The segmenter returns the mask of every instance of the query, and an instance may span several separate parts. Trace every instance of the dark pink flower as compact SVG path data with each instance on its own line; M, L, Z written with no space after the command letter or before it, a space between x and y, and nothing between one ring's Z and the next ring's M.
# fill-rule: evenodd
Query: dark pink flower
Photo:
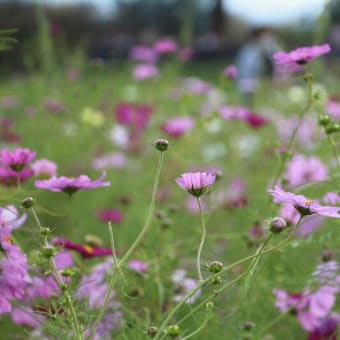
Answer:
M237 77L237 67L233 64L232 64L228 66L223 70L223 73L228 79L233 80Z
M216 174L211 174L204 172L197 172L195 173L185 173L181 175L181 177L176 179L176 183L183 189L187 191L192 195L198 197L208 192L211 187L214 183L216 178Z
M93 181L89 177L85 175L81 175L75 178L64 177L66 176L57 177L53 176L52 178L45 180L39 180L35 181L35 187L48 190L55 192L64 192L71 195L78 191L110 186L110 182L102 182L107 173L103 173L102 176Z
M105 222L110 222L114 224L118 224L122 222L123 218L122 212L116 209L111 209L109 210L99 210L97 213L97 217L100 221Z
M181 117L176 117L169 120L161 126L162 130L170 136L175 138L179 138L180 137L186 133L192 130L195 124L195 122L193 118L188 116L185 116Z
M27 180L34 175L33 170L29 168L25 168L18 172L8 168L7 169L3 168L0 168L0 183L6 186L14 186L18 184L18 182L23 183Z
M286 64L295 63L301 65L305 64L310 62L316 58L331 51L329 44L322 44L324 45L319 45L308 47L301 47L288 53L284 52L276 52L273 56L274 61L278 64Z
M36 152L26 149L25 149L20 148L13 151L6 150L6 149L1 151L0 156L0 164L5 167L7 167L13 170L18 172L22 170L25 166L29 165L35 157L36 156Z
M267 119L260 115L249 111L244 120L248 125L249 126L253 128L259 128L267 124Z
M313 200L309 199L302 195L296 195L290 192L286 192L276 185L275 188L267 191L272 195L274 199L274 203L285 203L292 204L299 212L303 216L307 215L316 214L323 216L328 217L340 218L340 208L333 206L323 206Z
M122 103L118 104L115 111L118 123L140 129L145 129L148 125L151 115L153 111L153 107L149 105L139 105L122 102Z
M81 244L74 243L70 240L65 238L58 238L53 241L54 246L55 245L61 246L63 249L72 250L78 252L83 258L87 258L100 257L105 256L112 255L112 250L108 248L106 248Z
M333 314L323 320L320 325L309 333L308 338L307 340L337 340L338 331L337 330L337 326L340 322L340 315L335 313Z

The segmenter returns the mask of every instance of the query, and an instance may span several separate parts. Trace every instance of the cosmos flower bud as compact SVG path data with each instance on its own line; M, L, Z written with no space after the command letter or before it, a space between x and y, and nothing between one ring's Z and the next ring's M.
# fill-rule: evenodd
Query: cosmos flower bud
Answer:
M224 267L222 262L218 261L212 261L208 266L208 270L213 273L219 273L223 268Z
M211 301L210 301L205 304L207 305L205 305L207 310L209 310L213 309L214 305L215 304Z
M167 329L167 334L172 337L178 337L180 335L181 331L180 327L177 325L169 325Z
M214 285L221 284L223 281L222 277L218 275L219 276L213 277L212 277L210 282Z
M322 126L327 126L331 121L331 119L329 115L327 114L319 116L319 124Z
M150 326L147 330L147 334L152 338L157 334L158 330L159 329L155 326Z
M336 123L331 123L333 124L328 124L325 128L325 132L327 135L338 132L340 131L340 124Z
M245 331L249 331L253 329L255 327L255 323L254 323L250 321L247 321L243 323L242 327Z
M33 207L34 203L34 199L32 197L28 197L24 199L21 204L23 208L28 209L32 207Z
M40 229L40 233L42 236L46 236L51 233L51 232L50 228L46 227L41 227Z
M283 218L279 217L274 217L271 222L270 225L270 231L274 233L281 233L285 228L286 230L287 225L286 221Z
M56 255L57 253L57 249L53 246L49 245L42 247L42 253L46 258L50 258Z
M169 142L165 139L157 139L154 143L154 147L158 150L162 152L166 151L169 147Z
M333 259L334 257L334 253L328 249L324 249L322 252L321 257L323 262L327 262Z

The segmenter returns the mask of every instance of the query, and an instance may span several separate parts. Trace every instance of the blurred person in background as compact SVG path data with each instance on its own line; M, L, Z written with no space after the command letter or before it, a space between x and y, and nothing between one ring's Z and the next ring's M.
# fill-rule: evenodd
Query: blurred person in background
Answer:
M268 28L255 28L250 32L248 40L240 49L236 56L237 76L237 86L240 93L245 104L251 107L254 103L254 95L261 77L267 76L271 76L273 72L272 54L278 50L277 41L273 31Z

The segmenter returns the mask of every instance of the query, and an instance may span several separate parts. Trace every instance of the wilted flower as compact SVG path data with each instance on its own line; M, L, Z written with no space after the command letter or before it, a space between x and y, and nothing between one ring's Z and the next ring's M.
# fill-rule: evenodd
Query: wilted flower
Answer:
M274 61L279 64L287 64L294 63L302 65L310 62L316 58L331 51L329 44L324 44L322 45L317 45L309 47L301 47L288 53L284 52L276 52L273 56Z
M39 180L35 181L35 187L48 190L55 192L64 192L71 195L78 191L82 190L86 190L93 189L99 187L105 187L110 186L110 182L102 182L107 173L103 173L101 177L93 181L89 177L85 175L81 175L75 178L64 177L66 176L57 177L53 176L52 178L45 180Z
M22 149L20 148L13 151L6 150L6 149L1 151L0 156L0 164L5 167L7 167L17 172L21 171L24 167L30 164L35 157L37 153L28 149Z
M169 120L165 123L162 126L162 130L166 133L172 137L177 138L181 137L181 136L190 131L193 129L195 122L193 118L188 116L185 116L181 117L176 117Z
M328 217L340 218L340 208L333 206L323 206L313 200L309 199L302 195L296 195L290 192L286 192L276 185L275 188L267 191L272 195L274 199L274 203L285 203L292 204L299 212L303 216L307 215L316 214L323 216Z
M216 178L216 174L211 174L204 172L197 172L195 173L185 173L181 175L181 178L177 178L176 183L183 189L187 191L192 195L198 197L208 192L211 187L214 183Z

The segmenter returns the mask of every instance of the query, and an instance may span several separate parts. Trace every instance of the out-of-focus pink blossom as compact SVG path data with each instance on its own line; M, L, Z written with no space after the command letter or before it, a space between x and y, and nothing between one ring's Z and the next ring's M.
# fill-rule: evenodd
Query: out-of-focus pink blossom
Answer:
M232 80L236 79L237 75L237 67L233 64L232 64L228 66L223 70L223 74L229 79Z
M193 118L189 116L183 116L181 117L175 117L169 120L162 125L161 129L167 134L172 137L177 138L181 137L185 134L189 132L194 128L195 122Z
M148 267L147 263L144 262L139 260L130 260L127 265L129 269L138 273L143 274L148 272Z
M153 47L154 47L155 52L159 54L159 55L163 55L175 53L177 49L177 45L175 41L172 39L167 38L163 38L155 42Z
M123 218L123 215L121 211L116 209L112 209L108 210L99 210L97 213L97 217L100 221L105 222L110 222L114 224L118 224L122 222Z
M147 63L154 63L157 61L158 57L156 52L151 48L144 46L134 46L130 51L129 55L130 59L134 60L138 62Z
M39 159L41 160L36 160L31 166L35 176L39 176L49 178L57 175L57 164L54 162L47 159Z
M142 64L138 64L134 67L132 75L135 80L141 81L153 78L157 78L159 75L159 71L157 67L153 64L148 63L144 63Z
M153 111L153 107L149 105L140 105L122 102L116 106L115 111L116 119L120 124L140 129L144 129L148 126L151 115Z

